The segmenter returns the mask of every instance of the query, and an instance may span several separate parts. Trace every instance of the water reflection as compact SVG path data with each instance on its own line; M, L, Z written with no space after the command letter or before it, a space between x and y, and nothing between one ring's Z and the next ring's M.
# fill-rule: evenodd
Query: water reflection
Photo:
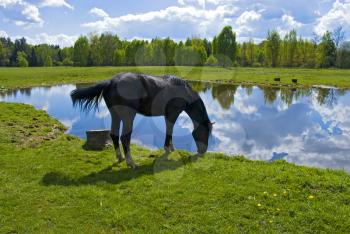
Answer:
M243 85L214 84L202 82L191 82L191 86L200 93L207 107L211 119L216 122L210 142L209 150L223 152L236 155L241 154L253 159L266 160L277 160L284 159L298 164L323 167L340 168L350 171L350 104L350 95L348 91L339 89L307 88L293 89L285 87L271 87ZM110 118L106 105L102 103L99 112L87 114L87 115L72 107L69 93L77 86L71 85L22 89L0 94L0 100L4 101L28 103L39 109L43 109L66 125L69 133L84 138L86 129L110 128ZM150 147L159 148L163 146L165 126L164 119L160 117L152 118L137 116L133 134L133 142ZM196 150L191 134L192 128L192 122L185 114L181 114L174 129L174 139L175 147L192 151Z

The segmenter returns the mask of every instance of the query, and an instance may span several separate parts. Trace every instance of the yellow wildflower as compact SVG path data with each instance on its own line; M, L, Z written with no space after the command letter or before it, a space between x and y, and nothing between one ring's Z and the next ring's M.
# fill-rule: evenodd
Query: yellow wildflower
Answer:
M315 198L313 195L311 195L307 198L311 200Z
M256 205L259 207L263 206L259 203Z

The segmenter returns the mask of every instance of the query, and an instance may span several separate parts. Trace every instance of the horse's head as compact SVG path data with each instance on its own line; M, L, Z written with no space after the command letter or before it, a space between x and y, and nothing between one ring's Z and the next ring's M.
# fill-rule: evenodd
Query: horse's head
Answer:
M200 124L198 125L196 129L192 132L192 137L193 135L197 148L197 150L199 154L203 154L206 153L208 147L208 143L209 137L211 133L212 129L212 127L214 123L208 122L204 122L206 123Z

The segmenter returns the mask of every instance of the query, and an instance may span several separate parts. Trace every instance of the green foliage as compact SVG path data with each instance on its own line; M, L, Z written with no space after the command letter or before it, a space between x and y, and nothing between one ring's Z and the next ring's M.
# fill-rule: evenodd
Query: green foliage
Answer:
M124 66L172 66L176 65L187 66L204 66L209 56L214 55L219 65L225 67L234 66L253 67L258 66L315 68L319 67L323 68L334 67L347 68L347 51L340 46L344 38L345 33L341 27L336 28L332 33L326 32L320 42L299 37L295 30L288 32L282 40L276 30L269 31L266 39L257 44L251 39L242 43L236 43L236 35L228 25L222 29L218 35L214 36L213 40L198 38L188 38L184 41L177 42L169 38L162 39L156 38L150 41L142 40L120 40L118 36L110 33L96 34L91 34L88 38L83 36L78 39L73 47L60 48L57 46L44 44L32 46L28 44L24 38L18 39L13 42L8 38L0 38L0 66L17 66L17 52L24 52L29 66L46 66L49 55L54 66L64 65L69 66L71 61L77 66Z
M223 67L229 66L236 60L237 52L236 34L232 32L232 27L230 26L225 26L217 37L217 42L215 42L215 46L217 47L215 50L216 54L215 54L218 60L220 65L225 66Z
M24 52L18 51L17 53L17 57L16 59L18 68L19 67L28 67L28 62L26 58L27 56Z
M318 66L324 68L332 67L335 66L336 60L336 46L333 40L332 41L332 36L330 32L327 31L323 36L320 44L318 48Z
M73 59L75 67L76 66L86 66L88 65L89 47L89 43L87 37L81 36L83 37L78 38L74 45L74 55Z
M89 64L93 66L99 66L103 64L103 60L102 57L103 55L101 51L101 46L100 39L98 35L92 35L90 38L90 49L89 60Z
M267 62L270 66L274 67L278 66L279 61L280 49L281 40L279 34L276 30L271 30L273 31L269 31L268 34L265 46L267 61Z
M337 67L344 68L350 68L350 42L345 42L344 44L343 42L339 49L337 53Z
M117 66L121 66L125 65L125 50L123 49L116 49L114 55L114 65Z
M102 64L106 66L108 66L113 65L114 53L117 48L118 48L120 41L118 37L109 33L104 33L106 34L102 34L99 40L100 40L100 55L102 58Z
M47 56L44 61L44 66L47 67L52 67L53 66L53 62L51 57L49 56Z
M66 66L73 66L73 61L69 58L65 58L63 61L63 65Z
M206 66L216 66L218 65L218 61L214 55L210 55L205 63Z

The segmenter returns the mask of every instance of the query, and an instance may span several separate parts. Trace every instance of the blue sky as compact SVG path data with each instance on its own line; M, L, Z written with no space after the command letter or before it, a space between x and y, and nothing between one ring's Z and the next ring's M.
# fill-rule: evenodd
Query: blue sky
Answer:
M350 0L296 0L290 1L264 0L127 0L34 0L0 0L0 36L8 36L12 38L26 37L30 43L36 44L41 43L51 43L69 47L80 34L98 33L107 31L117 33L120 37L129 39L138 38L171 37L178 40L193 36L212 38L225 25L231 25L236 33L240 41L252 38L258 41L265 37L268 29L277 29L282 34L294 28L304 37L312 37L314 33L321 35L327 30L331 30L340 25L345 29L347 38L350 38Z

